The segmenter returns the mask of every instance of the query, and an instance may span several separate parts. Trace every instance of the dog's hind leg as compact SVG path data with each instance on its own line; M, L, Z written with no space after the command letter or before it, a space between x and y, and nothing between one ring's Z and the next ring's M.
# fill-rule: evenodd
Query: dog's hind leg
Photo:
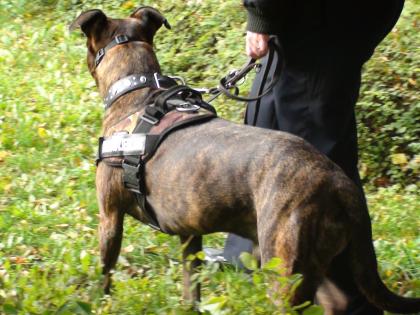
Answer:
M202 236L194 236L180 236L181 241L183 250L182 252L183 264L183 296L184 300L189 301L196 307L201 298L200 293L200 283L197 283L194 287L192 281L192 277L198 268L201 264L201 260L197 258L190 259L190 255L194 255L198 252L202 250Z
M281 211L273 209L272 203L263 210L258 222L258 234L263 264L275 256L283 260L284 276L289 276L298 273L303 276L302 282L297 288L290 300L292 305L298 305L307 301L313 302L317 289L324 279L326 271L332 259L345 244L345 229L339 220L332 221L331 215L335 215L327 206L323 207L325 214L319 216L321 205L314 203L301 204L298 208L291 210L286 208ZM288 296L289 287L280 287L279 295ZM281 285L277 284L277 289Z
M312 303L314 300L317 289L323 279L323 273L316 264L310 261L306 262L304 267L301 261L297 260L295 255L282 249L289 247L289 243L282 248L274 248L273 251L268 251L262 250L262 266L272 258L275 257L281 258L282 263L281 274L284 277L289 277L295 274L301 274L303 277L300 284L292 294L290 290L292 289L292 284L273 283L273 287L274 291L272 295L275 299L274 302L280 306L283 306L285 299L290 301L291 306L296 306L308 301Z
M111 280L111 271L115 266L120 252L122 239L124 212L120 211L117 209L107 209L102 205L100 205L100 218L99 229L100 249L102 265L102 273L104 276L104 280L103 287L106 294L110 294Z

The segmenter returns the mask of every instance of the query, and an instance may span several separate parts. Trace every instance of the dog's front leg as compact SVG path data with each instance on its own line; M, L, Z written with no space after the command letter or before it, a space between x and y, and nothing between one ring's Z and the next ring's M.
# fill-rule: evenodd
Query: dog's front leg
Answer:
M103 287L106 294L110 294L111 280L111 271L115 266L120 252L122 240L124 212L120 211L117 209L108 209L104 206L100 206L100 211L99 235L100 243L100 247L102 266L102 273L104 276L104 280Z
M202 236L180 236L181 241L183 250L183 296L184 300L189 301L194 304L195 307L197 307L197 303L200 302L200 285L198 282L194 288L191 280L193 275L201 264L201 260L196 258L192 259L193 260L189 259L189 255L193 255L202 250Z

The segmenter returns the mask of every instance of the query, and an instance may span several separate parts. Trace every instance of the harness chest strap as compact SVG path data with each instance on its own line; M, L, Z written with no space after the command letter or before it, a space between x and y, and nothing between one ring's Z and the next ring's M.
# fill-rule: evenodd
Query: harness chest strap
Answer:
M115 126L111 128L111 136L99 138L99 144L97 162L107 158L123 158L129 156L141 156L145 159L149 159L166 136L173 131L196 122L203 122L217 115L199 107L192 107L195 112L188 112L172 110L164 114L157 110L155 111L147 110L134 113ZM139 117L137 124L132 124L133 117ZM155 112L154 116L150 116L150 112Z
M159 135L133 134L129 134L125 132L121 132L115 134L110 137L99 137L99 147L98 151L100 154L98 157L99 160L110 157L141 156L151 151L155 147L157 142L159 138Z

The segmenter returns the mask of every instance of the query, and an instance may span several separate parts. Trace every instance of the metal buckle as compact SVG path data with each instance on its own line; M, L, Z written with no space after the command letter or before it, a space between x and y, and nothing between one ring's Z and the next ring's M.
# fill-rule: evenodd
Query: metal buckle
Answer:
M159 89L161 88L158 77L157 78L158 74L158 73L155 72L153 75L155 80L156 87Z
M159 121L160 120L155 117L151 116L146 113L141 116L141 119L149 123L149 124L156 125Z
M119 35L115 37L115 41L118 45L119 44L125 43L129 41L128 37L125 35Z
M200 106L198 105L187 103L186 103L176 106L176 111L181 112L195 112L199 110L200 108Z
M126 163L128 162L124 159L122 163L123 173L123 181L124 187L135 193L141 194L140 188L139 177L140 170L141 166L141 162L136 166Z
M101 48L97 53L95 60L95 64L96 66L98 65L105 54L105 49L103 48Z
M175 107L176 111L181 112L195 112L199 110L200 108L200 106L181 99L170 99L167 101L167 105L170 107Z

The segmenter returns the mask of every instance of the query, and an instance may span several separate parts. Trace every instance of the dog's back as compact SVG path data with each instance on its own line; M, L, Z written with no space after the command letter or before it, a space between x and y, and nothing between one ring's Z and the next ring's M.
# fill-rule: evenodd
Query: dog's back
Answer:
M148 199L166 229L176 234L186 229L200 233L208 233L218 231L230 231L256 239L256 215L265 203L279 196L290 198L290 202L299 203L299 198L303 198L335 173L341 170L310 145L298 137L282 132L275 132L264 129L236 124L219 119L215 119L205 124L190 127L173 133L162 143L155 155L148 163L146 170L148 193ZM190 217L194 218L190 223L184 219ZM182 217L182 228L177 221ZM239 226L238 218L243 221Z

